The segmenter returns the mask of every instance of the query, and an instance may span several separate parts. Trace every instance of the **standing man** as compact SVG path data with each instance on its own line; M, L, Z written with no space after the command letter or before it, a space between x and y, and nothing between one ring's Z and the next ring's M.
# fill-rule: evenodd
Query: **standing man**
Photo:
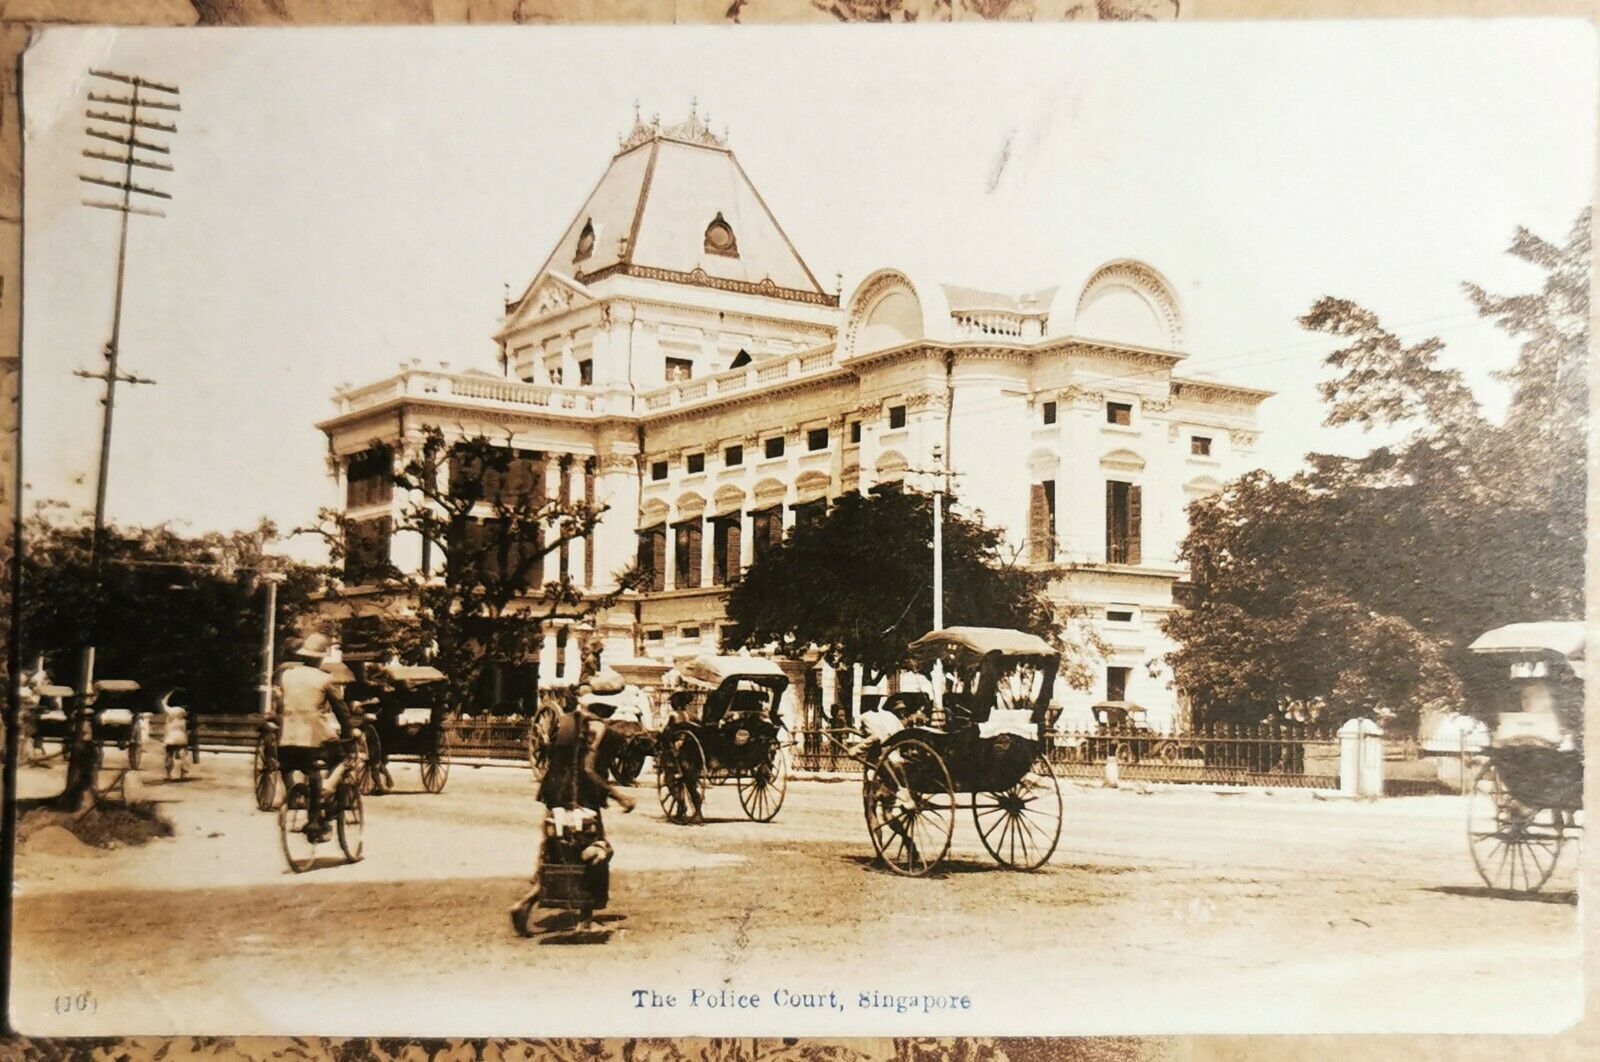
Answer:
M335 678L319 667L331 648L329 639L321 633L311 633L295 651L299 658L282 669L277 677L280 700L279 769L286 791L292 783L291 772L300 771L310 780L316 777L318 767L330 770L343 759L343 741L353 736L350 716ZM308 824L320 823L321 785L308 785Z

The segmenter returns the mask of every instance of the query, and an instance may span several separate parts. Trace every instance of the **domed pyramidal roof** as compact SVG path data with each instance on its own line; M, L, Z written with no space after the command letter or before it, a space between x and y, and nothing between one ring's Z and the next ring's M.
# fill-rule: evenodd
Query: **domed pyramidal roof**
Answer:
M664 128L656 117L647 124L638 115L601 178L529 285L529 291L547 271L568 275L584 285L617 274L705 286L818 304L836 305L836 297L823 291L728 147L726 136L715 135L693 104L687 120Z

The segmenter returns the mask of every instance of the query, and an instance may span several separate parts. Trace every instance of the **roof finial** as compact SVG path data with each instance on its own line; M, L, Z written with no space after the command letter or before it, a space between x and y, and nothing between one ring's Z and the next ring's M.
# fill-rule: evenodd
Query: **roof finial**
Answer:
M633 108L635 116L635 121L637 125L640 120L640 99L636 96L633 102Z
M696 116L698 101L697 96L692 96L691 101L690 118L692 119Z

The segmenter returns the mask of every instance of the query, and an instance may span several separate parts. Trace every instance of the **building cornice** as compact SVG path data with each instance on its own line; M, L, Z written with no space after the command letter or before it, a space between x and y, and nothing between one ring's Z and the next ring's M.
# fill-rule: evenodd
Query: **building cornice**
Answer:
M757 283L713 276L700 268L688 272L636 265L628 262L618 262L590 273L581 273L575 278L586 286L615 275L668 282L737 293L754 295L832 308L839 307L839 296L817 291L809 291L779 286L768 277Z

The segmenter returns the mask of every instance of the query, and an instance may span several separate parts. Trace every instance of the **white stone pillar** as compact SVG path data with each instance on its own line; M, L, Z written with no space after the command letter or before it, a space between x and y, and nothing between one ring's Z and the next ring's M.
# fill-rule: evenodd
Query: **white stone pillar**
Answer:
M609 452L597 459L595 504L608 506L594 529L593 538L595 557L593 590L604 591L614 588L613 574L637 556L637 523L639 508L639 485L636 469L636 457L629 453Z

